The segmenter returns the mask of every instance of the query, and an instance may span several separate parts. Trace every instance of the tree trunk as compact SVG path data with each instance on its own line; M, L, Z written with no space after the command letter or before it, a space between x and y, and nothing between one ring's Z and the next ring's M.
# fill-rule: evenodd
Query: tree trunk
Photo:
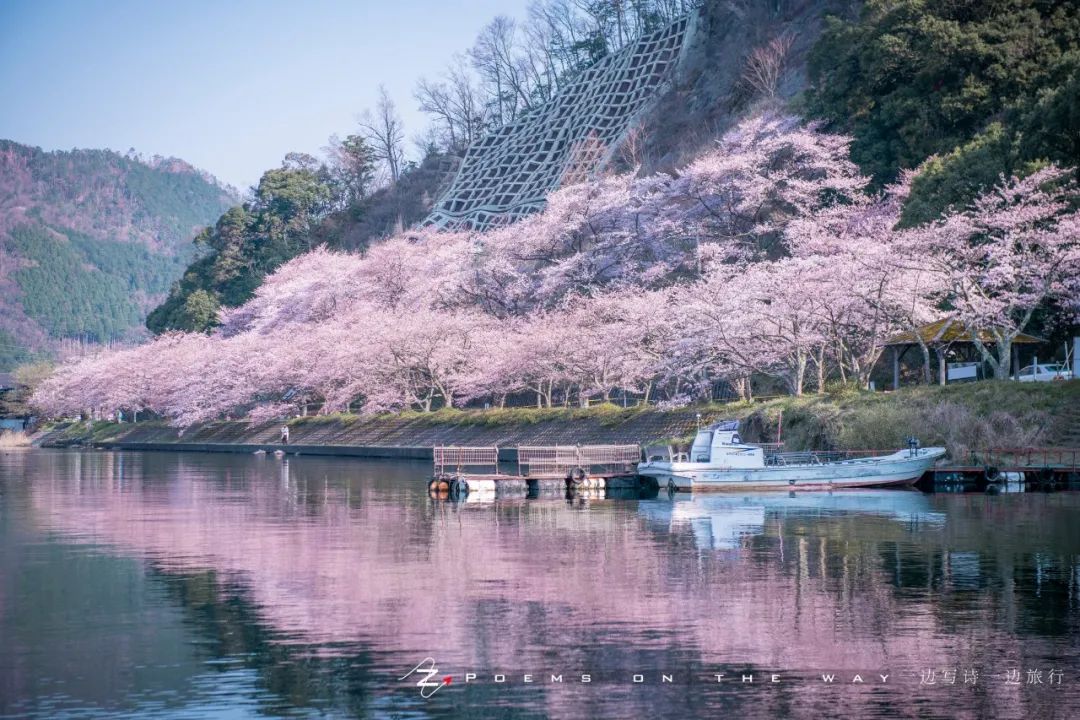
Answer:
M792 381L792 388L793 394L797 397L801 397L803 394L807 357L805 352L799 351L796 357L796 361Z
M994 368L996 379L1008 380L1010 376L1010 369L1013 344L1011 339L1003 339L997 346L997 362Z
M892 358L892 364L893 390L895 391L899 389L900 381L900 351L898 346L893 346L891 350Z
M925 343L921 342L919 344L921 352L923 356L923 376L924 384L928 385L931 384L931 363L929 347Z
M817 394L823 394L825 391L825 348L823 344L816 358L817 370Z
M749 378L745 377L736 378L732 383L738 393L741 400L748 403L752 398L750 397Z

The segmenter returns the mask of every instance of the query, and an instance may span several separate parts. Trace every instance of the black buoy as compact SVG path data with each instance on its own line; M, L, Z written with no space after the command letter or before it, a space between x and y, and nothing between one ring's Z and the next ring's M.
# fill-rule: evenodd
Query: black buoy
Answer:
M585 469L579 466L572 469L569 476L569 480L575 485L579 485L584 482L587 476Z
M1049 467L1043 467L1038 474L1038 480L1040 489L1047 491L1054 489L1055 483L1055 475L1053 469Z
M450 499L457 501L462 500L469 494L469 488L467 480L459 476L455 476L450 482Z

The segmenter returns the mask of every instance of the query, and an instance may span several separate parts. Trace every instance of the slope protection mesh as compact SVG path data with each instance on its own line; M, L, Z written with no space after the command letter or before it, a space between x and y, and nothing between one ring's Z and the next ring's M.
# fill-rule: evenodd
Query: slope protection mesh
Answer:
M663 90L673 75L688 34L689 18L683 18L663 29L643 37L587 68L548 102L470 145L455 178L424 223L445 229L468 228L483 229L508 223L543 208L545 196L566 182L580 180L601 165L638 116Z

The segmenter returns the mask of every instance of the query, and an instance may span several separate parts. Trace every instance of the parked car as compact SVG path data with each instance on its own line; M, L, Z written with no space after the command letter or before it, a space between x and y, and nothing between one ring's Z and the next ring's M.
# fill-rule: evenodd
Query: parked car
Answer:
M1020 371L1019 376L1019 382L1046 382L1060 380L1070 380L1073 376L1071 370L1066 366L1059 364L1041 364L1027 366Z

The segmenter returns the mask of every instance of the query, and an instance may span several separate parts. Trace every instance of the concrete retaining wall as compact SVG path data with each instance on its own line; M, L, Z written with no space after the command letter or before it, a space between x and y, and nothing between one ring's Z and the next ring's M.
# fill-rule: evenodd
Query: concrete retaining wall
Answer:
M498 446L500 462L516 462L518 445L652 444L692 434L697 427L697 412L686 410L660 411L629 411L586 413L527 422L496 424L477 421L478 417L401 416L361 417L329 420L324 418L297 419L290 422L290 445L279 444L281 422L253 425L243 421L224 421L187 428L182 432L161 422L144 422L103 427L72 426L49 433L38 442L43 446L93 445L101 448L246 453L284 449L290 453L421 460L431 461L434 445ZM701 422L713 421L715 413L708 413Z

